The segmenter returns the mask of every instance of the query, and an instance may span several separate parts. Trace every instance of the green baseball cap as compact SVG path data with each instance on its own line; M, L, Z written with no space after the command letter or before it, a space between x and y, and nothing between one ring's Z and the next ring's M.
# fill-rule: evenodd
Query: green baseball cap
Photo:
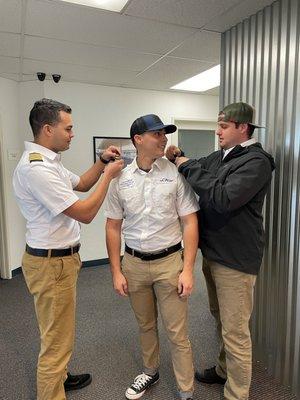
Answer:
M255 111L253 107L246 103L238 102L239 103L234 103L227 105L224 109L219 112L218 118L218 122L224 121L225 122L243 123L251 125L256 128L265 128L253 123Z

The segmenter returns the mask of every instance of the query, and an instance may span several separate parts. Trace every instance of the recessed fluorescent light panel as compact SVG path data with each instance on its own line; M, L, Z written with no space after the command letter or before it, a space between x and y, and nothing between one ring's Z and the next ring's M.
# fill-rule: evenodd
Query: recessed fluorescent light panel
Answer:
M190 78L170 88L173 89L188 91L194 91L204 92L210 89L220 86L220 65L216 66Z
M128 1L129 0L60 0L70 3L78 4L82 5L87 6L103 9L112 11L119 12L121 11Z

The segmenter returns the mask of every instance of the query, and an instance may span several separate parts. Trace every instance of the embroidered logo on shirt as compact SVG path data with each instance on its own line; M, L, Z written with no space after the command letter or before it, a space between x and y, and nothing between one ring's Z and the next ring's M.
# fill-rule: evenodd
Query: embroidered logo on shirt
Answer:
M135 186L135 182L134 179L128 179L122 182L120 182L119 186L120 190L134 187Z
M159 183L164 183L162 184L166 183L170 183L174 181L174 179L165 178L161 178L159 181Z

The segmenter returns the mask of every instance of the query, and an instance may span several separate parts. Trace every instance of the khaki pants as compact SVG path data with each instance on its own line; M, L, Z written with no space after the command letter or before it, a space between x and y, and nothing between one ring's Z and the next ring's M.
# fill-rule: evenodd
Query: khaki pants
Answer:
M211 314L215 317L220 338L220 351L216 369L219 376L227 379L224 389L224 398L227 400L247 400L249 397L249 390L251 381L252 367L252 346L249 326L249 322L253 307L253 294L256 276L244 273L224 266L215 262L203 259L203 272L206 280Z
M64 257L54 257L52 258L32 256L25 252L22 262L22 269L29 291L34 297L34 302L40 333L41 343L41 347L38 360L37 373L37 400L65 400L66 398L63 384L66 378L67 366L72 353L74 341L75 325L76 287L78 274L81 266L80 257L78 253Z
M178 277L183 267L181 253L180 251L160 259L151 261L143 261L138 258L125 253L122 263L122 271L127 280L130 300L134 312L139 326L143 361L144 365L144 372L150 374L156 372L159 366L159 341L157 327L157 305L159 308L162 320L170 343L173 367L179 391L183 399L189 397L193 392L194 373L192 352L187 330L188 326L187 316L188 302L186 298L180 298L177 291Z

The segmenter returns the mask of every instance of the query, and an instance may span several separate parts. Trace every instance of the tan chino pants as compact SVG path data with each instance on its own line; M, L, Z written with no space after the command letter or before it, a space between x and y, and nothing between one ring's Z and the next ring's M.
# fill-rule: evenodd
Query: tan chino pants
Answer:
M37 373L37 400L65 400L66 398L63 384L66 378L67 366L71 356L74 342L75 327L76 286L78 274L81 266L80 257L78 253L69 256L61 257L39 257L30 255L25 252L22 262L22 269L29 291L34 297L35 308L40 332L41 346L38 360Z
M227 379L224 389L224 398L227 400L247 400L249 397L249 390L251 381L252 369L252 344L249 326L249 322L253 308L253 295L256 276L244 273L224 266L215 262L203 259L203 271L206 281L209 299L210 311L216 320L220 341L220 351L217 363L216 371L219 376Z
M177 291L178 278L183 266L181 251L175 253L160 259L151 261L143 261L138 258L125 253L122 263L122 271L127 280L130 300L134 312L139 326L141 347L144 366L144 372L153 373L159 368L159 343L157 327L157 314L159 308L163 324L165 328L170 344L173 367L179 391L180 391L182 398L187 398L193 393L194 373L192 353L190 342L188 338L188 323L187 319L188 303L187 298L180 298Z

